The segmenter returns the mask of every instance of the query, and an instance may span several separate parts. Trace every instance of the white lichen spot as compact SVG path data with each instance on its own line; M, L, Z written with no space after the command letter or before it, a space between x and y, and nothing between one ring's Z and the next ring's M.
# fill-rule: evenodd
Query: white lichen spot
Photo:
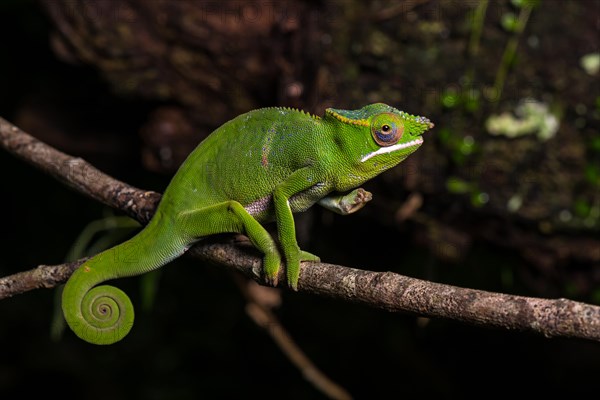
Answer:
M597 74L600 70L600 53L590 53L583 56L580 60L580 65L589 75L593 76Z
M572 215L570 211L566 209L563 209L559 214L559 219L563 222L568 222L572 219Z
M527 135L536 135L540 141L545 141L553 137L557 132L559 125L559 120L550 110L547 104L538 101L533 99L523 99L515 110L514 114L506 112L499 115L491 115L487 120L485 125L488 132L493 135L502 135L511 138Z
M342 278L343 290L344 288L345 292L353 296L353 298L356 294L356 276L354 275L347 275Z
M261 269L262 265L261 263L255 263L252 268L252 274L253 272L254 276L259 277L261 276L262 268Z
M480 204L485 204L489 202L489 194L485 192L482 192L478 194L477 198Z
M509 212L513 212L513 213L517 211L521 208L523 201L523 199L521 195L517 194L515 194L508 200L507 204L507 208Z

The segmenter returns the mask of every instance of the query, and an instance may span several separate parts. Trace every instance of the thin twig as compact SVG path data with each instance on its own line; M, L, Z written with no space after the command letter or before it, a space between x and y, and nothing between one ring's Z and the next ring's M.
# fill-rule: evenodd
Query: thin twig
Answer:
M515 57L520 38L526 26L532 11L533 7L530 5L525 4L520 11L515 29L504 50L500 64L496 74L494 85L494 92L497 100L500 100L504 87L508 71ZM494 104L498 105L500 102L498 101Z
M298 291L360 303L394 312L406 312L424 316L445 318L482 326L534 332L550 337L556 336L580 338L600 341L600 307L565 299L543 299L510 295L463 288L415 279L390 272L373 272L324 263L301 263ZM146 223L157 204L160 195L133 188L102 173L81 160L71 158L36 140L0 117L0 146L36 165L49 171L81 192L104 203L127 212L141 222ZM261 270L261 259L255 250L233 243L215 243L213 239L204 241L192 248L190 253L200 259L236 270L262 283L261 279L256 272ZM0 299L42 287L53 287L66 280L77 266L77 262L52 266L44 266L0 279ZM56 153L63 160L55 164L50 155ZM77 167L74 171L69 160L77 160ZM87 177L91 176L94 182L80 182ZM86 175L85 171L94 171L92 175ZM282 275L279 281L286 282Z
M251 281L239 277L235 280L247 301L246 312L255 323L266 331L281 350L290 361L302 374L304 378L316 388L332 399L339 400L349 400L353 398L345 389L332 380L322 372L302 350L269 307L259 300L256 295L257 289L268 290L273 290L275 289L262 287ZM254 286L253 290L249 289Z

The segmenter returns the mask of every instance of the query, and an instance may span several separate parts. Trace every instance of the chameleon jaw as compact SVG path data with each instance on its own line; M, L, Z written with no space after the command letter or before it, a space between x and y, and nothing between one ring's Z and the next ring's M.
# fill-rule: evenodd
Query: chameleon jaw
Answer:
M364 162L375 156L392 152L403 149L421 145L425 141L420 137L419 137L409 142L403 143L398 143L398 144L386 147L382 147L376 151L368 154L362 157L361 162Z

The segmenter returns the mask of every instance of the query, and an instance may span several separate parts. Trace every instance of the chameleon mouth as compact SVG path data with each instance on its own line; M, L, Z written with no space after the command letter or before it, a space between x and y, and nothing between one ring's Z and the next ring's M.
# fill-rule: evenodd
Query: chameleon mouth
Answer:
M361 160L361 162L364 162L371 158L375 156L392 152L421 145L424 141L422 137L419 137L409 142L403 143L399 143L395 145L381 148L374 152L368 154L364 156Z

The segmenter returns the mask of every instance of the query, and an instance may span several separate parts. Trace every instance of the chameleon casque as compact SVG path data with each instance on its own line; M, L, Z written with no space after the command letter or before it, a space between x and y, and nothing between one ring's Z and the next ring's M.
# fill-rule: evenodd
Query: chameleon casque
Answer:
M146 227L131 239L91 258L72 274L63 291L62 306L67 323L79 338L95 344L111 344L122 339L132 327L134 318L133 306L125 293L115 287L97 284L116 278L138 275L158 268L181 255L193 244L205 236L227 232L244 233L263 255L263 274L268 283L277 286L277 276L283 260L285 264L288 286L297 289L301 261L319 261L318 257L299 249L296 239L293 213L304 211L316 203L342 215L354 213L371 200L371 194L358 186L402 161L423 143L422 134L434 126L427 118L414 116L379 102L356 110L327 109L323 117L314 116L299 110L273 107L254 110L230 120L206 137L188 157L170 182L153 217ZM275 241L261 224L270 221L276 221L279 243Z

